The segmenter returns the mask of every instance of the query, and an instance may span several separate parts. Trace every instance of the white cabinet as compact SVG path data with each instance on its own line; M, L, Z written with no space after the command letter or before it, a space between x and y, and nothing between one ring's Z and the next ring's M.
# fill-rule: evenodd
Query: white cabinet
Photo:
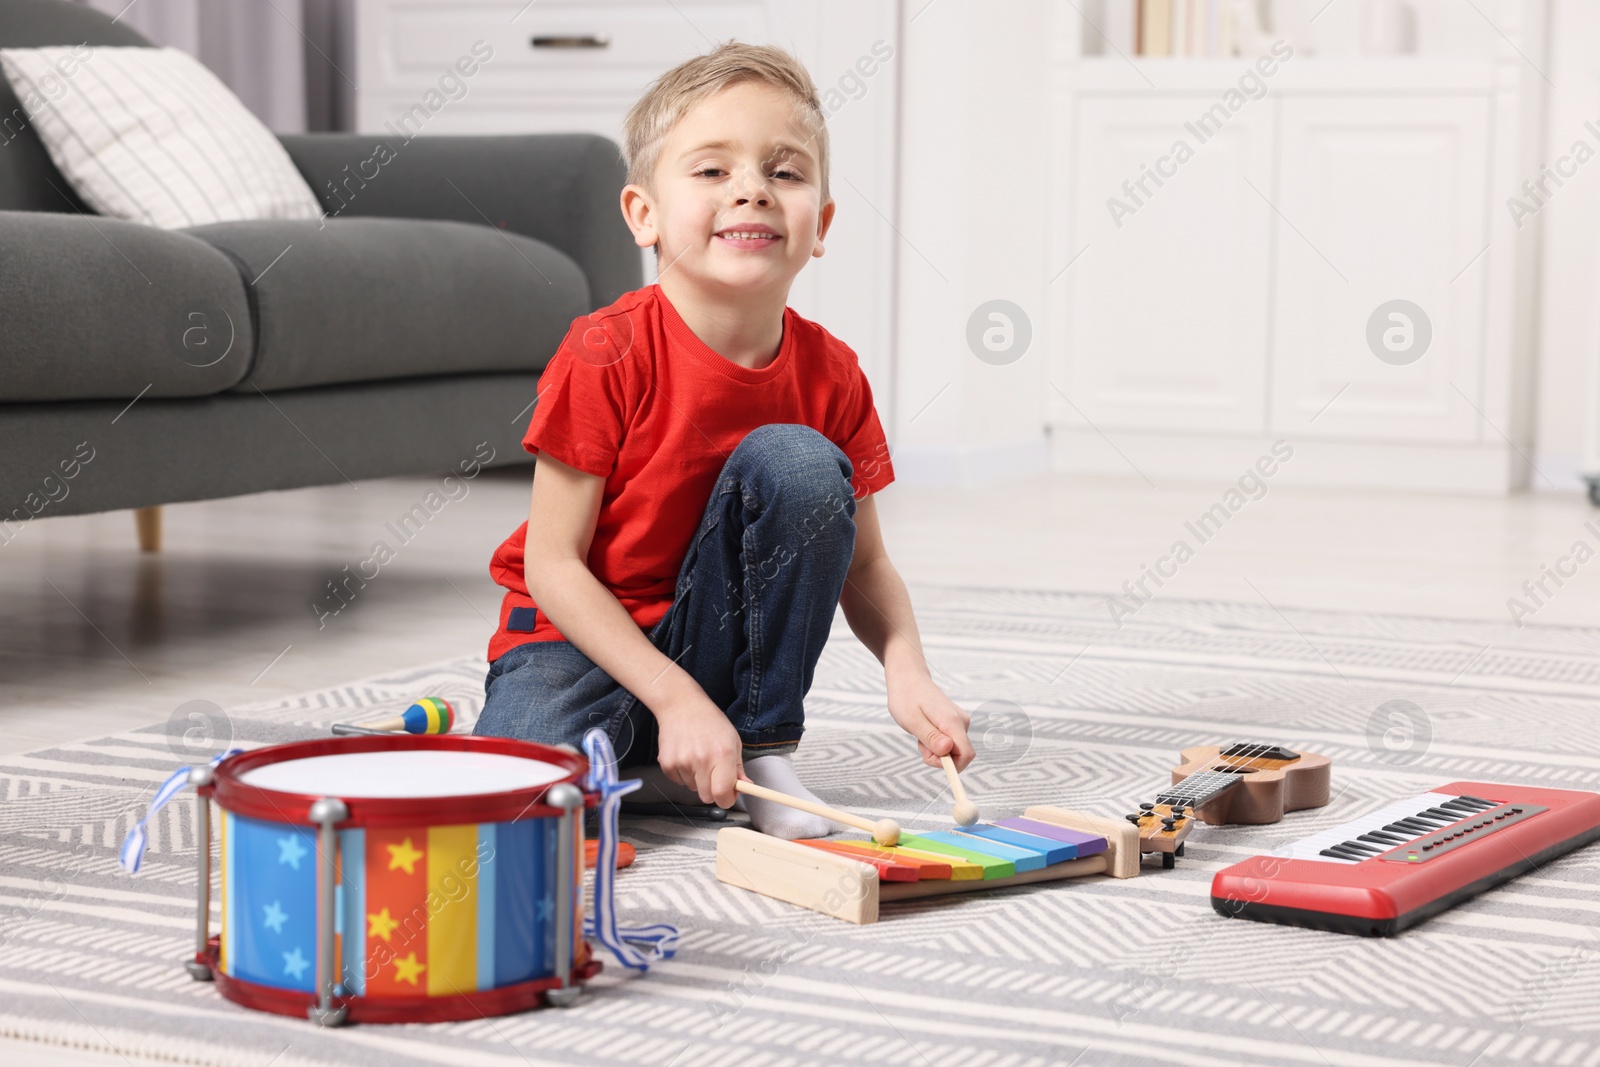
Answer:
M487 3L452 0L357 0L355 36L358 129L376 131L406 114L479 41L489 56L471 77L458 79L466 88L458 98L453 95L426 121L426 133L593 132L618 140L623 115L654 78L680 62L708 49L708 41L734 39L756 42L775 40L778 28L767 4L754 0L667 3L608 0L501 0Z
M1291 96L1248 104L1218 129L1197 130L1204 97L1155 95L1084 97L1077 102L1072 224L1080 264L1072 272L1064 330L1071 401L1100 429L1226 433L1353 441L1476 442L1484 429L1478 411L1484 347L1484 272L1466 269L1486 252L1488 95L1371 97ZM1375 315L1377 337L1390 340L1380 355L1368 342ZM1409 330L1410 350L1396 349ZM1403 299L1419 310L1390 306Z
M1071 175L1052 225L1049 262L1068 263L1051 302L1047 419L1055 469L1147 478L1232 478L1280 438L1297 449L1278 481L1500 493L1528 482L1525 419L1532 313L1530 262L1505 202L1540 172L1539 75L1526 57L1541 38L1541 4L1499 4L1504 34L1485 29L1480 54L1369 60L1296 55L1280 63L1260 95L1220 107L1253 64L1247 58L1177 60L1083 55L1072 49L1073 19L1060 22L1067 43L1057 71L1061 106L1051 117L1060 161ZM1215 133L1196 128L1207 112L1222 117ZM1193 153L1178 163L1179 143Z
M1199 110L1192 98L1086 99L1079 102L1073 223L1081 256L1068 275L1070 309L1065 326L1071 353L1070 394L1085 416L1099 426L1137 429L1260 432L1265 422L1270 235L1269 216L1253 188L1270 188L1273 164L1271 111L1242 112L1202 144L1183 127ZM1172 152L1180 136L1194 154Z
M1383 99L1290 98L1282 101L1277 208L1283 214L1274 239L1276 296L1273 334L1271 431L1279 437L1473 443L1485 428L1477 409L1485 340L1485 273L1467 268L1488 251L1486 206L1488 101L1480 96Z

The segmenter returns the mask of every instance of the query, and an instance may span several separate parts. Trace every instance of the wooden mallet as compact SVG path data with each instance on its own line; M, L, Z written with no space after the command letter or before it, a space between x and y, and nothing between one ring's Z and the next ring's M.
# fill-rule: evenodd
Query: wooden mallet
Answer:
M894 846L899 840L901 831L897 822L889 818L873 821L817 803L799 798L758 785L743 779L736 779L736 788L738 792L809 813L868 832L876 843L885 846Z
M977 822L979 817L979 809L968 797L952 758L948 755L943 755L940 760L952 790L955 802L952 809L952 815L957 825L970 826Z

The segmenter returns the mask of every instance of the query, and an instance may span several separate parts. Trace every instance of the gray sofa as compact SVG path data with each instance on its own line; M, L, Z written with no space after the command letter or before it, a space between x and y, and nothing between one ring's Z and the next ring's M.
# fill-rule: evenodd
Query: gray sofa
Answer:
M496 464L530 460L518 445L542 369L573 319L642 284L641 260L617 207L624 172L614 143L591 135L427 137L389 144L394 156L370 181L359 178L357 165L372 158L380 137L342 134L284 136L282 142L331 217L319 222L259 221L162 230L92 215L54 167L9 88L0 77L0 545L31 518L129 508L402 474L448 473L493 448ZM0 48L72 44L143 47L150 42L96 11L61 0L0 0Z

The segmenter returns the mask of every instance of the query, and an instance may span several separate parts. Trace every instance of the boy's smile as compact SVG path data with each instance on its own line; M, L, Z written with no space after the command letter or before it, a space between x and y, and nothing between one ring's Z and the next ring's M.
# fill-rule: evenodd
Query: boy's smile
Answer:
M797 103L785 91L759 81L743 81L731 85L689 110L667 136L655 167L651 190L632 184L623 192L623 209L640 247L659 246L659 284L673 305L706 344L737 362L761 363L775 353L783 311L793 279L809 259L823 255L822 240L834 215L833 201L823 202L820 167L812 134Z
M764 224L754 223L733 227L717 232L716 236L734 248L763 249L773 247L781 240L781 235Z

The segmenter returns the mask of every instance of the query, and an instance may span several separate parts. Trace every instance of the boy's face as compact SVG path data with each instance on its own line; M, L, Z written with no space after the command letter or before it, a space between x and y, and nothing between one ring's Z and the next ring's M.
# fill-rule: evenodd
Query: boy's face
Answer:
M764 83L749 81L733 84L688 111L667 137L654 170L654 191L630 184L623 192L623 208L640 247L659 243L659 274L664 278L673 272L710 293L731 296L786 291L809 258L824 254L822 242L834 214L834 202L822 203L815 146L798 105L788 93Z

